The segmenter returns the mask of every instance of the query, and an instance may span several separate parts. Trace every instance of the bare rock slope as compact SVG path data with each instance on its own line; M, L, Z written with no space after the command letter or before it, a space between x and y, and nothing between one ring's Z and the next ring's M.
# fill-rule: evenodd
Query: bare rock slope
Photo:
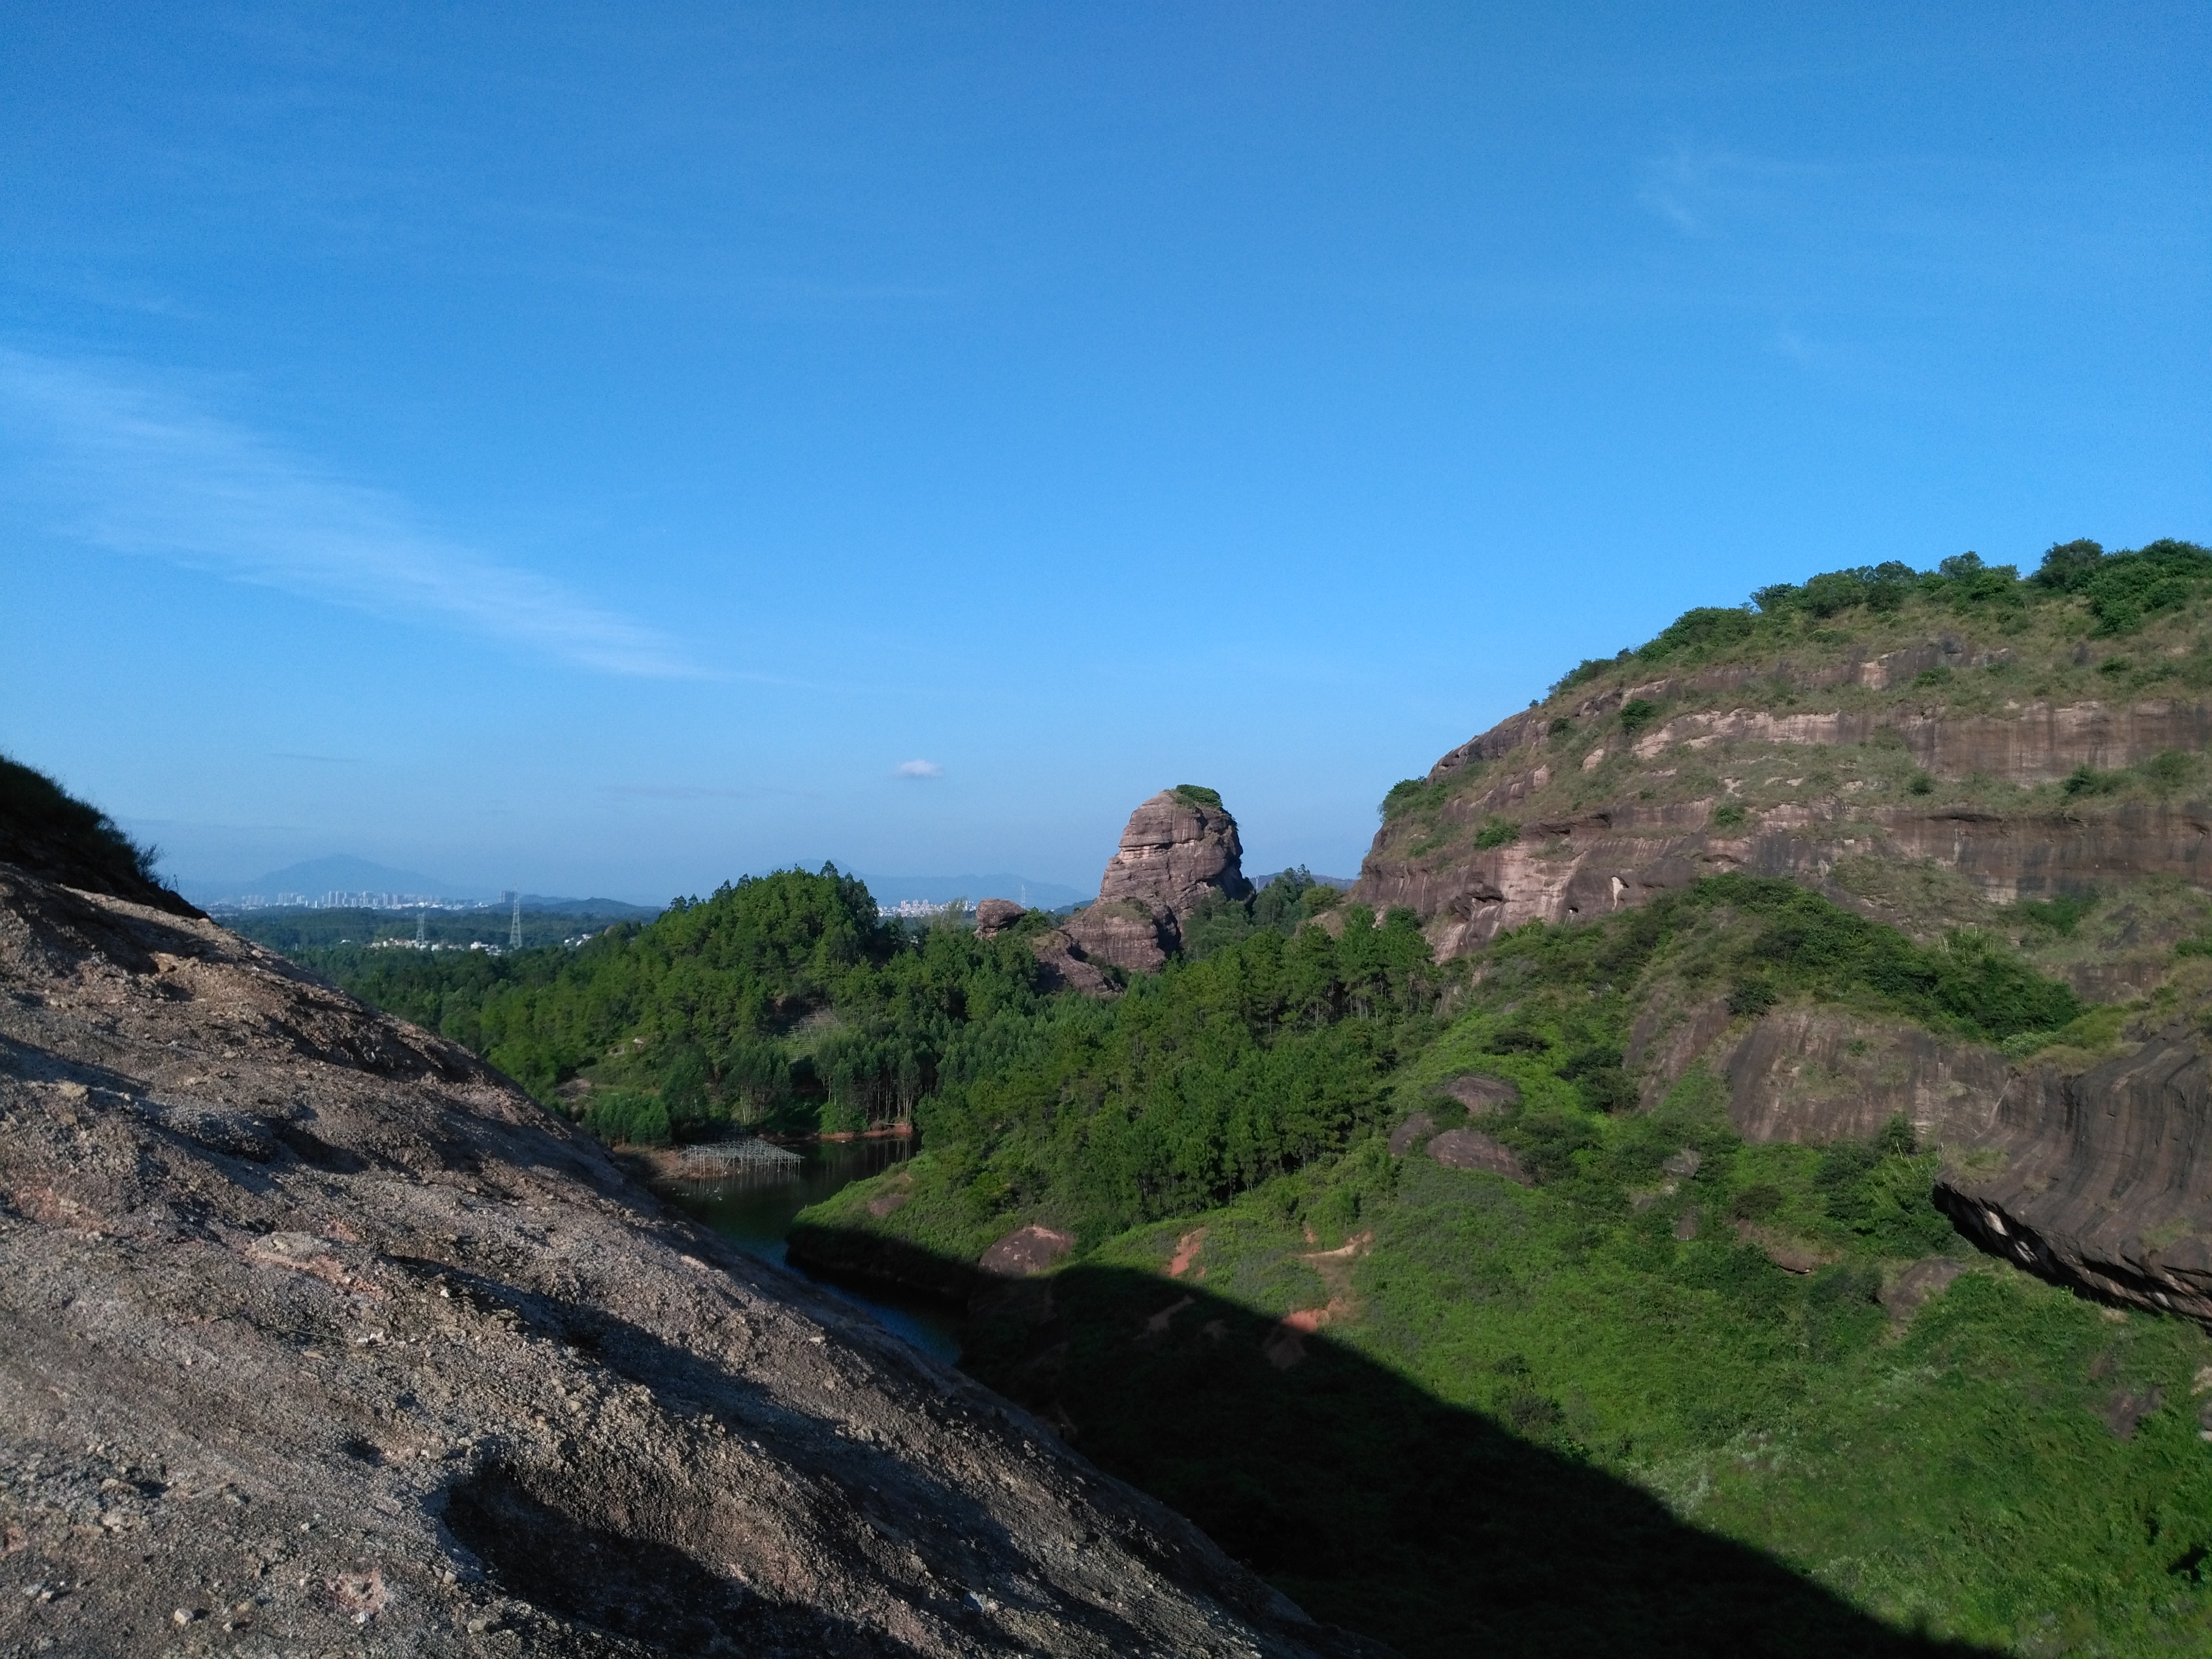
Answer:
M556 1654L1347 1654L1376 1649L1315 1625L1176 1516L1095 1471L998 1398L662 1209L606 1159L461 1050L362 1006L205 921L62 887L0 866L0 1651L121 1655L199 1651Z

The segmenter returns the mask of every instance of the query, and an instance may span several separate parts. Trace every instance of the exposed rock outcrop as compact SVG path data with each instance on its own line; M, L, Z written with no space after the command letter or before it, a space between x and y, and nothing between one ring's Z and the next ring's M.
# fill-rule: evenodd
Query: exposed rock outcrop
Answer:
M1727 1083L1731 1121L1747 1139L1820 1145L1871 1136L1899 1115L1910 1121L1918 1141L1945 1154L1935 1199L1971 1239L2017 1265L2106 1298L2212 1322L2212 1061L2197 1030L2182 1022L2072 1077L2041 1061L2014 1065L1990 1048L1934 1035L1912 1025L1828 1009L1778 1008L1753 1021L1729 1021L1719 1003L1692 1009L1668 1032L1646 1033L1647 1097L1700 1060Z
M0 1647L122 1656L204 1649L434 1655L1354 1653L1373 1648L1317 1627L1171 1512L1090 1468L1025 1415L796 1281L663 1211L600 1152L458 1048L368 1010L206 921L58 887L0 866Z
M1118 987L1096 964L1086 958L1071 934L1064 929L1053 929L1030 937L1030 945L1041 966L1046 989L1070 989L1092 997L1107 998L1118 994Z
M1824 884L1842 860L1923 860L1959 872L1994 902L2086 890L2159 875L2212 884L2212 801L2185 794L2161 799L2066 799L2062 806L1997 811L1975 802L1869 793L1866 780L1820 777L1824 750L1881 744L1931 780L1970 780L2033 790L2078 772L2110 772L2212 747L2212 701L2182 697L2012 701L1993 713L1869 695L1911 685L1916 675L2003 663L2008 654L1948 635L1925 644L1820 665L1729 664L1553 702L1513 716L1438 759L1426 781L1449 794L1430 819L1388 821L1378 832L1352 896L1380 912L1401 904L1417 911L1440 956L1461 955L1532 919L1558 923L1632 906L1706 875L1734 871ZM1741 771L1776 769L1793 769L1788 799L1736 803ZM1831 708L1756 707L1729 701L1732 693L1778 687ZM1686 799L1638 785L1703 775L1712 793ZM1474 845L1475 829L1504 822L1514 838L1498 846ZM1595 775L1574 806L1562 811L1563 781ZM1632 727L1620 712L1635 704L1658 713Z
M1177 919L1171 912L1131 899L1099 900L1069 919L1064 931L1086 959L1113 964L1130 972L1156 972L1181 942Z
M2104 1297L2212 1322L2212 1069L2201 1036L2178 1024L2134 1050L2069 1079L2043 1066L2016 1075L1997 1104L1993 1126L1950 1158L1936 1198L1963 1231L1994 1253Z
M1017 902L1000 898L984 898L977 903L975 914L976 931L980 938L989 939L1013 925L1026 913L1024 907Z
M1102 904L1126 899L1166 910L1178 917L1188 915L1211 891L1241 899L1251 890L1241 871L1242 849L1236 821L1212 793L1186 787L1162 792L1141 804L1133 813L1102 877L1098 898Z
M1241 869L1241 844L1235 820L1211 791L1185 785L1147 799L1132 815L1103 875L1097 901L1070 920L1066 929L1084 956L1137 972L1155 971L1180 945L1180 924L1211 894L1243 899L1252 890Z

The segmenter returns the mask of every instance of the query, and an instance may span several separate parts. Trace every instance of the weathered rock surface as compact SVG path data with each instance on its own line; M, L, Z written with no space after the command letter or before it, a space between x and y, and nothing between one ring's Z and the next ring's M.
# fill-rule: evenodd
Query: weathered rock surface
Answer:
M1118 848L1102 876L1098 901L1129 900L1165 909L1179 917L1188 915L1210 892L1218 891L1232 898L1245 897L1251 890L1241 871L1242 849L1236 820L1224 808L1177 791L1164 791L1139 805L1126 825Z
M1139 972L1156 971L1180 945L1180 924L1212 893L1242 899L1252 890L1241 869L1241 844L1235 819L1213 799L1189 791L1169 790L1142 802L1133 814L1103 875L1097 900L1070 920L1066 929L1085 957Z
M978 1265L984 1273L1000 1277L1022 1278L1048 1271L1066 1257L1076 1242L1072 1235L1033 1224L1019 1228L996 1241L982 1255Z
M1441 757L1427 778L1443 785L1480 765L1482 782L1441 807L1440 828L1468 831L1498 815L1521 819L1517 841L1478 850L1463 838L1437 852L1387 822L1378 832L1351 896L1380 912L1403 904L1418 912L1439 956L1461 955L1532 919L1557 923L1635 905L1709 875L1734 871L1821 883L1845 857L1928 861L1959 871L1996 902L2075 892L2155 875L2212 883L2212 802L2197 799L2069 805L2064 810L2007 816L1973 806L1884 803L1832 792L1746 811L1741 823L1715 824L1712 800L1644 800L1633 787L1601 805L1561 813L1534 807L1564 764L1587 773L1619 751L1646 770L1710 762L1736 747L1805 750L1809 771L1820 750L1882 738L1937 778L1982 777L2027 787L2050 782L2080 769L2132 767L2165 751L2199 752L2212 744L2212 702L2166 698L2119 703L2026 702L1999 714L1955 714L1908 702L1792 712L1727 705L1727 692L1781 680L1806 693L1887 690L1929 667L1976 666L2005 656L1948 635L1926 645L1810 671L1785 663L1726 665L1619 689L1581 702L1565 717L1548 708L1518 714ZM1715 698L1722 707L1684 710L1632 737L1613 734L1575 762L1562 760L1553 726L1607 717L1627 702Z
M975 915L976 930L979 936L986 939L993 937L1017 922L1026 912L1024 906L1014 901L1000 898L984 898L977 903Z
M1110 963L1132 972L1156 972L1181 942L1177 920L1171 911L1154 908L1130 898L1097 902L1070 918L1063 931L1085 959Z
M1471 1118L1489 1115L1519 1103L1522 1097L1518 1086L1510 1080L1477 1073L1465 1073L1452 1079L1445 1085L1445 1092L1464 1107Z
M1031 1419L805 1286L665 1212L606 1158L461 1050L361 1006L206 921L63 889L0 867L0 1649L114 1655L198 1650L434 1654L1321 1654L1376 1650L1314 1625L1176 1516L1088 1468Z
M1753 1021L1713 1021L1714 1005L1692 1011L1671 1032L1647 1033L1647 1100L1691 1064L1702 1061L1727 1084L1731 1120L1748 1140L1823 1144L1870 1136L1900 1115L1911 1123L1917 1140L1945 1153L1935 1198L1970 1239L2016 1265L2106 1298L2212 1322L2212 1063L2195 1028L2180 1022L2119 1055L2069 1078L2046 1063L2013 1064L1992 1048L1936 1036L1912 1025L1828 1009L1778 1008Z
M2002 1054L1984 1046L1941 1037L1905 1022L1856 1015L1835 1008L1777 1008L1750 1024L1734 1043L1717 1042L1705 1054L1729 1086L1730 1117L1741 1133L1751 1140L1819 1143L1875 1136L1893 1119L1902 1115L1925 1145L1964 1146L1994 1127L2000 1101L2014 1081L2013 1068Z
M1428 1142L1425 1151L1432 1159L1449 1169L1480 1170L1499 1175L1522 1184L1531 1184L1531 1179L1513 1151L1492 1136L1471 1129L1461 1128L1444 1132Z
M1105 998L1118 994L1118 988L1098 967L1086 958L1070 933L1063 929L1054 929L1030 937L1030 946L1043 970L1045 989L1071 989L1087 995Z
M2042 1066L2016 1074L1997 1103L1992 1127L1949 1158L1936 1199L1967 1235L1996 1255L2107 1297L2212 1322L2212 1071L2201 1036L2179 1024L2136 1048L2069 1079Z

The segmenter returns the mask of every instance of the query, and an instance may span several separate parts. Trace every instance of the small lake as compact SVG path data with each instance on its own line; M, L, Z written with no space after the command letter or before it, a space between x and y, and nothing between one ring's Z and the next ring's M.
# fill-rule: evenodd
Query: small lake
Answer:
M799 1166L743 1167L725 1180L659 1186L664 1197L748 1253L798 1273L835 1297L859 1310L922 1352L949 1364L959 1359L959 1319L954 1310L933 1298L872 1285L864 1288L808 1273L787 1262L785 1246L791 1225L800 1211L832 1195L848 1183L881 1172L910 1156L914 1143L905 1137L819 1143L802 1149Z

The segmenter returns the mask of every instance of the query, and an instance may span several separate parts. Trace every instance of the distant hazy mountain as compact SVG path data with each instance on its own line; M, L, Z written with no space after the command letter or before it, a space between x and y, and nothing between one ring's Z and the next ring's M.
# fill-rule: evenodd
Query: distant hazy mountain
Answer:
M1006 873L945 876L860 876L879 904L895 904L909 899L939 904L959 896L974 902L988 896L1025 901L1032 908L1051 909L1090 898L1093 894L1067 885Z

